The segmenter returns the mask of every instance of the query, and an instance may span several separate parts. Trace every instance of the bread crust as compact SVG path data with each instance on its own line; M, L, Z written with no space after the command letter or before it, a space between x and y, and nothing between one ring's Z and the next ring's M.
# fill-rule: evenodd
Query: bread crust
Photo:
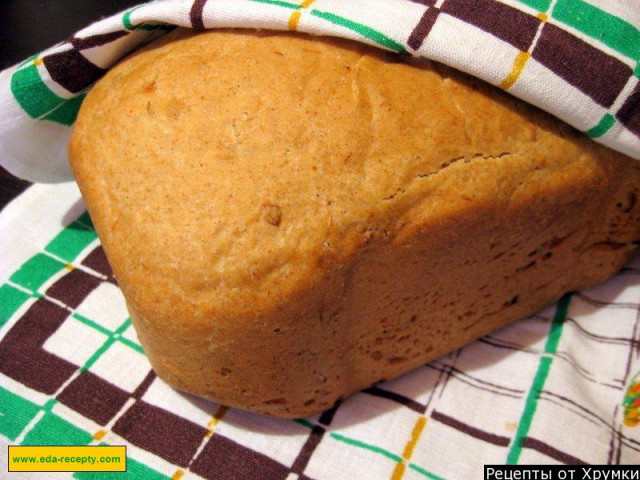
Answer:
M158 375L177 388L232 406L291 419L319 412L349 394L382 379L395 377L541 308L568 291L586 287L606 279L628 260L640 235L640 215L636 200L640 187L640 164L589 140L557 120L474 79L429 62L398 57L354 42L278 32L223 30L194 34L179 29L119 63L90 92L83 103L70 143L70 164L124 296L142 345Z

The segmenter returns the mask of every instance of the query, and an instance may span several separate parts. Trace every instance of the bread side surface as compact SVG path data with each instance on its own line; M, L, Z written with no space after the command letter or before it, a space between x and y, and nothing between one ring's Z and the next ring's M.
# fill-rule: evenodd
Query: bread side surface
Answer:
M322 411L352 392L403 373L540 308L568 291L599 283L625 264L640 236L640 215L636 200L640 186L640 164L596 144L543 113L477 81L438 65L399 57L348 41L282 33L223 30L196 34L178 30L118 64L91 90L82 106L70 144L71 165L146 352L157 374L176 387L229 405L283 417L298 417Z

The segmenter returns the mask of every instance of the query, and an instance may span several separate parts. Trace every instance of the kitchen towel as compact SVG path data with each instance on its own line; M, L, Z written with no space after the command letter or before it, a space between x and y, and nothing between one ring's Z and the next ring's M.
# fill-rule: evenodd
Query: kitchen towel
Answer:
M154 375L138 342L122 298L74 182L34 185L0 213L0 461L6 469L9 445L127 445L127 472L121 478L164 479L455 479L482 478L484 464L597 463L640 464L640 256L609 281L588 291L572 293L548 308L397 379L368 388L321 415L287 422L233 409L174 391ZM272 28L346 37L396 51L440 61L477 76L556 115L598 141L640 159L640 4L632 1L576 0L368 0L308 0L298 3L274 0L161 1L139 6L86 28L64 42L0 74L0 163L14 173L33 181L60 182L71 179L66 160L66 144L77 111L90 85L121 56L176 26L194 28L239 27ZM12 474L18 478L110 478L96 473Z
M553 114L598 141L635 158L640 158L640 3L630 0L351 0L304 0L300 2L277 0L160 0L136 7L98 22L80 31L67 40L5 71L0 76L0 164L17 176L33 181L47 182L71 179L66 150L71 128L86 92L97 79L122 56L155 37L177 26L197 29L243 27L294 30L313 34L346 37L397 52L435 60L469 73Z
M156 377L147 361L75 183L34 184L0 214L0 465L6 473L8 445L123 445L127 446L127 474L61 473L54 478L99 479L104 478L262 480L442 479L457 480L483 478L483 464L640 464L640 255L607 282L587 291L572 293L544 310L394 380L372 386L319 416L295 420L275 419L230 408L178 392ZM50 478L51 474L11 474L11 478Z

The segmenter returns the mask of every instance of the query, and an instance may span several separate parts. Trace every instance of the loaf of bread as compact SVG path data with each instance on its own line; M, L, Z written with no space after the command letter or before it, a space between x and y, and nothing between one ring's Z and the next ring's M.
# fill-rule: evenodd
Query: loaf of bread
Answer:
M174 387L232 406L281 417L299 417L322 411L354 391L402 374L547 305L566 292L601 282L627 262L640 236L640 163L599 145L546 114L472 78L427 61L406 58L348 41L281 32L222 30L196 34L178 29L119 63L90 91L81 109L70 144L71 166L126 301L140 340L156 373Z

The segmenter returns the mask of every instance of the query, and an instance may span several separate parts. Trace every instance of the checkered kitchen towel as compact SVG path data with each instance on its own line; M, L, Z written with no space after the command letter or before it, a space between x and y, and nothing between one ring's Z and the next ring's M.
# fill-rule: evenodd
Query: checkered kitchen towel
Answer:
M437 60L483 79L559 117L596 140L636 158L640 158L640 2L632 0L433 0L161 0L137 7L99 22L79 32L70 39L2 73L0 83L0 163L18 176L35 181L57 181L71 178L66 159L66 143L78 109L87 90L115 61L139 45L177 25L197 29L225 27L247 27L298 30L311 33L346 37L395 51Z
M640 464L640 255L607 284L568 296L543 311L394 380L364 390L322 415L293 421L274 419L222 406L175 391L155 376L138 342L121 295L74 183L36 184L0 213L0 460L0 478L7 474L7 445L126 445L127 473L111 477L88 473L66 473L54 478L96 479L335 480L371 479L400 480L450 479L461 480L482 478L483 464L604 463ZM34 480L49 478L48 474L31 474ZM13 472L8 478L24 478Z
M0 471L6 468L7 444L127 445L128 471L119 478L173 479L458 479L479 478L486 463L640 463L640 256L603 286L568 296L546 310L393 381L367 389L322 415L295 421L278 420L236 410L176 392L155 377L138 342L123 301L74 183L33 186L0 214ZM34 180L66 180L66 139L86 89L121 55L176 25L198 28L241 26L288 29L344 36L383 47L439 60L477 75L557 115L602 142L640 159L640 66L640 4L634 1L570 0L305 1L298 3L276 0L201 0L193 2L159 1L92 25L62 44L0 75L0 160L14 172ZM91 473L67 474L60 478L105 478Z

